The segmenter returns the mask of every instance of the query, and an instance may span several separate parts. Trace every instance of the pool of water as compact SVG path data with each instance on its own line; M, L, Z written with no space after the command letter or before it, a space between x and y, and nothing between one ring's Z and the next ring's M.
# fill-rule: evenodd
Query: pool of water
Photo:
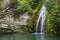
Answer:
M52 36L50 36L42 34L24 34L20 33L17 33L13 34L0 34L0 40L60 40L60 37Z

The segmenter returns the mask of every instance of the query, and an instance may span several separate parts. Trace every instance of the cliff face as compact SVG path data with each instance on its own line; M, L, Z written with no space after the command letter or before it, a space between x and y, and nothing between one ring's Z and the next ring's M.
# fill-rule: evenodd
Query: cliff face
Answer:
M2 0L1 5L1 6L5 8L6 7L10 4L10 0Z
M3 9L2 11L0 11L0 31L2 34L3 32L12 32L12 31L19 31L22 26L27 26L28 24L27 22L30 17L30 15L28 15L28 12L22 14L19 14L19 15L15 15L14 10L15 10L14 6L13 7L10 7L9 5L12 5L12 4L14 0L12 0L12 3L11 0L3 0L1 1L1 4L0 4ZM19 17L16 17L16 16L19 16ZM27 27L25 27L25 30ZM15 17L14 16L15 16ZM16 18L15 17L16 17Z

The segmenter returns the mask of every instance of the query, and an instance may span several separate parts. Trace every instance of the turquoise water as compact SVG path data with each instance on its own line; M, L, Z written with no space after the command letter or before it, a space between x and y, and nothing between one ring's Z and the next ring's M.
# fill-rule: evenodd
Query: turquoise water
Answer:
M60 40L60 37L52 36L42 35L44 34L41 35L40 33L39 35L35 34L21 34L23 33L18 34L14 33L16 34L0 34L0 40Z

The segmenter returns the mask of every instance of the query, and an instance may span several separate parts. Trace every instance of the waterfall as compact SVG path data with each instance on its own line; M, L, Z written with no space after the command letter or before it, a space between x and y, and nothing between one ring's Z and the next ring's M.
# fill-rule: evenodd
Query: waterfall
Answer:
M38 27L40 27L40 34L43 34L44 33L44 22L45 22L45 15L46 15L46 12L47 12L46 9L45 5L42 6L41 10L39 11L39 16L37 21L37 24L36 24L36 33L38 33ZM39 22L41 23L39 24ZM37 25L40 25L40 26ZM41 21L41 22L40 21Z

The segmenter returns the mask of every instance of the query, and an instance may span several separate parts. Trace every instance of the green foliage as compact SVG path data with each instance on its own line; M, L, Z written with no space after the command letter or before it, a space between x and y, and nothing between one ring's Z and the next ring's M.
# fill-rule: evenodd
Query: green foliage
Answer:
M17 8L19 10L23 11L24 12L28 11L29 13L32 13L32 14L38 11L38 9L40 10L39 8L41 6L37 7L39 3L40 3L40 5L42 5L43 2L44 2L44 0L36 0L36 3L33 0L17 0L18 1L18 7ZM40 2L42 2L41 4ZM39 2L40 1L40 2ZM37 7L37 8L36 7Z
M59 19L60 15L60 4L59 0L48 0L50 1L46 3L46 6L48 11L46 19L46 32L48 33L59 34L60 32L60 20L59 22L60 18Z
M32 1L33 0L17 0L19 5L17 9L19 9L24 12L27 11L31 13L33 13L33 11L31 7Z

